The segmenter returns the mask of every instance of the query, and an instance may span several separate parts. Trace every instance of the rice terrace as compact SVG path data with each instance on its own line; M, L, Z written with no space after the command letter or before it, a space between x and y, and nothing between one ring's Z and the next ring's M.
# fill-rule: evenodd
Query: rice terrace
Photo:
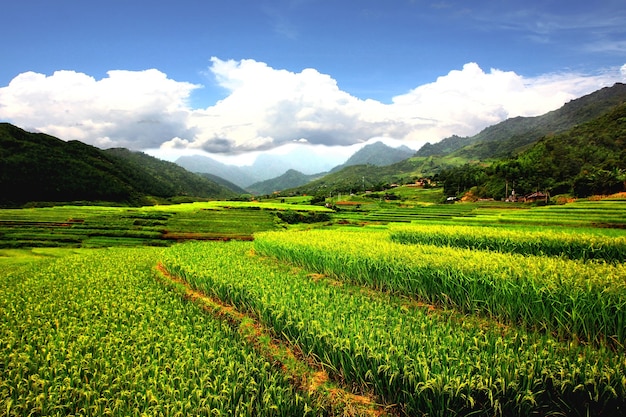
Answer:
M62 206L2 210L0 226L0 414L8 416L43 415L79 415L362 416L625 415L626 403L626 200L621 196L546 206L485 202L442 204L419 201L419 190L415 202L394 205L363 201L358 211L353 204L340 211L309 204L305 198L243 202L214 202L136 207ZM322 221L291 224L281 220L287 211Z

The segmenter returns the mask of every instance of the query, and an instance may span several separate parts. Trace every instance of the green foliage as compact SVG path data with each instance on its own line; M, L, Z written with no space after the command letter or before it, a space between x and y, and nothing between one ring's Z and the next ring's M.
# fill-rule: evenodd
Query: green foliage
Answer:
M484 166L476 164L467 164L460 167L444 171L437 176L435 176L435 180L443 183L443 191L446 196L453 196L458 195L471 188L483 184L487 177Z
M626 102L598 118L574 128L562 134L545 136L528 150L513 158L494 162L489 168L473 164L444 171L437 177L444 182L444 190L448 194L464 192L473 187L478 187L478 196L504 198L507 185L509 190L515 189L518 195L528 194L535 191L546 191L552 194L572 193L580 198L595 194L609 194L625 190L626 170Z
M326 222L330 220L330 214L323 212L315 212L313 211L305 213L291 210L286 210L284 211L277 211L276 216L281 220L289 224L306 223L311 223Z

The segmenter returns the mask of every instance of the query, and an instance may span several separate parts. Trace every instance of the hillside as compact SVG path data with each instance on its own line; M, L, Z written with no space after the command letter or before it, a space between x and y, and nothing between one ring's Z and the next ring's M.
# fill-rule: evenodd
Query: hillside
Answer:
M540 191L552 194L572 194L579 197L584 197L595 194L609 194L626 190L626 102L603 115L560 134L545 136L530 148L515 157L499 161L490 166L469 165L442 172L440 176L444 183L445 192L450 195L472 189L475 195L482 197L504 198L507 183L520 195Z
M196 173L200 176L216 183L230 190L236 194L247 194L248 191L240 187L232 182L218 176L208 173Z
M224 198L235 194L214 182L186 171L175 164L159 160L139 152L132 152L125 149L112 149L104 151L78 141L66 141L41 133L30 133L8 123L0 123L0 205L8 206L40 201L51 202L92 201L102 201L132 204L140 204L150 201L149 196L164 199L179 197Z
M617 83L611 87L607 87L569 102L560 108L540 116L532 117L515 117L489 127L471 137L464 137L453 136L435 144L428 143L417 151L416 156L426 157L435 155L442 156L454 156L470 160L481 160L504 157L516 154L545 135L565 132L577 125L591 120L605 113L617 105L626 101L626 84Z

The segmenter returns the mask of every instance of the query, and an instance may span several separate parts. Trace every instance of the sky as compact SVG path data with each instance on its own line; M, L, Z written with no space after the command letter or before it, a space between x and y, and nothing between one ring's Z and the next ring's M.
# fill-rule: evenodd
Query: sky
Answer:
M450 135L470 136L509 117L542 115L571 100L626 79L626 4L621 0L510 0L176 0L22 0L3 3L0 30L0 119L28 130L47 133L65 140L79 140L101 148L124 147L174 161L180 155L203 154L234 164L249 164L261 152L306 155L343 159L365 144L380 140L394 146L403 144L417 150L426 142L435 143Z

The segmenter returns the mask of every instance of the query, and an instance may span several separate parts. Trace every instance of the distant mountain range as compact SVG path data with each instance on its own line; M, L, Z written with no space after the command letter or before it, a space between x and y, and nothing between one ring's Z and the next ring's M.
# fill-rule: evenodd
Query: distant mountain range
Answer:
M99 201L137 205L169 200L178 201L201 198L214 199L230 198L237 195L233 191L208 179L187 171L176 164L160 160L139 152L132 152L126 149L116 149L102 150L78 141L66 141L41 133L30 133L8 123L0 123L0 206L17 206L29 202L43 201L48 202Z
M242 188L255 182L260 181L260 178L252 173L250 167L245 168L235 165L225 164L207 156L197 155L181 156L174 162L180 166L191 172L202 174L208 174L225 179ZM280 175L280 173L276 173L275 175L271 175L265 179Z
M309 175L330 170L340 162L336 157L316 158L311 155L304 146L285 155L259 154L253 164L241 166L222 163L210 157L200 155L182 156L177 159L175 163L192 172L211 174L226 179L240 187L245 188L255 183L278 177L290 170L295 170Z
M256 195L268 194L289 188L298 187L324 175L328 171L335 172L352 165L366 164L378 166L388 165L406 159L413 155L415 151L405 146L401 146L397 148L391 147L381 142L366 145L355 153L343 164L332 167L315 161L320 159L316 158L294 158L293 155L260 155L251 166L240 166L224 164L212 158L198 155L192 156L184 156L177 159L176 163L190 171L200 173L209 173L217 177L227 178L235 184ZM312 174L306 174L301 171L302 160L309 161L308 170ZM327 166L326 171L311 171L316 167L322 167ZM299 161L294 164L295 159Z

